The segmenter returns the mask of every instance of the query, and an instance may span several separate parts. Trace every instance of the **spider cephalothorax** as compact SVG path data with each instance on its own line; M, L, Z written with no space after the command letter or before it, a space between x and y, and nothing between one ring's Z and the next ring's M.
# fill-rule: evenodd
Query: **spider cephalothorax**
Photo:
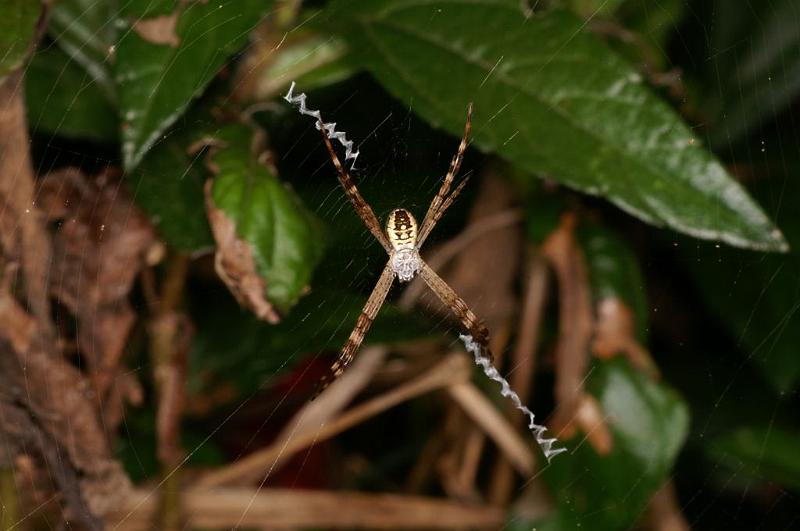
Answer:
M406 282L411 281L421 268L421 260L417 248L418 233L416 220L411 213L399 207L391 212L387 221L386 232L388 240L392 247L391 260L392 269L399 281Z

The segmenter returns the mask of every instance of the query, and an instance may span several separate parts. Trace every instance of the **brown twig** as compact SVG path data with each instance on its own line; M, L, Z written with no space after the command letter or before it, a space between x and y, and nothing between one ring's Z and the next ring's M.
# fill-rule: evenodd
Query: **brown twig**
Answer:
M0 469L0 530L9 530L16 526L19 522L19 501L14 469L10 466L3 465Z
M527 402L531 394L536 364L536 352L540 339L541 327L547 300L548 275L546 263L538 252L533 252L528 260L527 275L527 283L521 316L519 322L517 340L510 359L512 364L509 377L510 384L523 402ZM493 504L504 506L510 501L513 489L513 471L508 462L503 456L499 456L492 474L489 491L490 500ZM518 427L524 424L524 417L515 415L512 422ZM509 405L509 412L514 410Z
M3 252L12 260L19 259L24 279L24 290L29 308L37 320L41 332L53 338L54 332L50 316L50 305L47 282L51 256L51 244L42 216L34 201L34 173L29 151L30 146L24 98L24 85L22 71L17 71L0 80L0 207L5 215L9 210L17 222L13 227L13 234L3 234Z
M180 425L185 403L185 380L188 350L190 345L191 327L187 317L178 311L182 301L190 260L188 256L180 254L170 258L161 288L161 295L156 304L154 314L149 325L150 335L150 351L153 362L154 379L158 396L156 409L157 453L164 478L161 487L160 529L171 531L181 529L181 475L178 469L183 456L180 440Z
M315 433L318 428L325 425L341 411L371 380L372 375L376 372L386 355L386 348L382 346L373 346L363 350L349 369L328 387L318 399L309 402L297 412L271 444L269 448L283 448L297 437L307 433ZM215 486L219 484L232 485L241 485L254 481L268 473L266 468L259 468L249 459L258 454L256 453L239 462L203 477L200 481L200 485ZM269 469L275 471L293 454L285 453L276 457L269 464ZM226 478L224 481L215 478ZM243 473L237 476L238 471Z
M313 430L327 423L341 412L352 400L355 396L367 386L385 358L387 350L384 346L373 346L364 349L359 354L352 366L339 378L326 388L317 400L307 402L280 433L273 444L283 444L290 439L297 433Z
M488 399L469 381L448 386L447 390L449 394L468 415L498 446L504 453L515 468L524 476L529 476L533 473L534 461L533 455L530 447Z
M227 488L210 490L195 489L186 493L183 500L187 517L187 528L222 529L241 528L296 529L313 528L336 529L497 529L503 526L505 515L502 510L493 507L453 503L441 499L388 494L369 494L349 492L329 492L280 489L262 489ZM148 491L139 490L129 497L126 503L106 520L110 528L128 531L152 529L151 519L156 509L156 504Z
M280 461L317 442L325 440L394 406L422 394L459 382L467 381L470 376L470 369L466 358L461 354L451 354L436 367L414 379L386 393L357 406L343 414L331 422L316 429L298 433L292 438L279 444L273 444L219 470L210 472L194 484L199 488L209 488L239 482L246 478L256 478L263 475L263 470L268 470Z
M642 522L642 528L651 531L690 531L690 526L686 519L681 511L674 483L673 481L669 480L655 493L651 499L645 515Z
M574 432L573 418L583 394L585 376L589 360L589 347L592 336L594 324L591 295L586 264L575 238L576 217L571 212L563 215L559 227L546 239L541 249L543 255L552 266L558 279L559 297L559 334L556 352L556 378L555 391L557 407L553 425L557 434L569 438Z

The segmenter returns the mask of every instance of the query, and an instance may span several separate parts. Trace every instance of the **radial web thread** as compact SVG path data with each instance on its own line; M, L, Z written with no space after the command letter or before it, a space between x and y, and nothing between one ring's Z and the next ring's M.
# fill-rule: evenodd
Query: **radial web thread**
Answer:
M539 445L548 461L553 457L567 450L566 448L561 448L553 449L553 444L557 442L557 438L544 438L543 434L548 429L544 426L535 423L535 414L527 408L521 401L517 393L512 390L507 380L503 378L488 358L482 354L482 347L469 335L459 335L460 338L464 344L467 351L473 355L476 364L481 367L486 376L501 385L501 395L510 399L516 409L520 410L528 417L529 421L528 427L534 435L536 441Z

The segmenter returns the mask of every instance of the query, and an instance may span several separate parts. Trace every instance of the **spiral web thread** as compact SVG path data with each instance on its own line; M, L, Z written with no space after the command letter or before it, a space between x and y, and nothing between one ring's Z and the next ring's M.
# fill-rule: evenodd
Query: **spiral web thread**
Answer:
M487 377L501 385L501 395L510 399L514 406L525 414L529 419L528 429L534 434L536 441L539 445L548 461L553 457L567 450L566 448L552 449L553 444L557 442L557 438L544 438L543 434L547 429L546 427L535 423L535 414L523 405L517 393L512 390L507 380L503 378L487 357L483 356L481 346L469 335L459 335L460 338L464 344L467 351L471 353L474 357L475 363L482 368Z
M336 140L345 148L345 162L352 159L351 170L355 168L355 163L359 154L359 150L354 150L352 141L346 139L346 133L342 131L338 132L335 131L336 123L324 123L321 117L320 111L307 109L306 102L307 97L305 93L300 93L295 96L294 91L296 84L293 80L287 93L284 97L285 101L297 106L300 113L306 115L316 118L315 126L319 130L324 127L325 132L329 139Z

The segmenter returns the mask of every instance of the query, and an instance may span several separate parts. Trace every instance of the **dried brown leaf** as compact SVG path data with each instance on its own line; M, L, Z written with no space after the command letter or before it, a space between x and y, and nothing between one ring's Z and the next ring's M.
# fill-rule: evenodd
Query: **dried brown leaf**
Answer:
M637 340L635 331L636 325L633 312L628 305L618 298L606 298L599 301L596 305L597 311L594 338L592 342L592 351L599 358L608 359L618 354L624 354L629 360L632 365L654 377L658 376L658 368L647 351Z
M53 239L53 262L50 287L51 293L77 317L77 343L86 359L95 390L103 403L110 392L123 389L113 384L121 377L120 361L127 342L128 335L136 319L128 298L137 275L146 265L153 248L157 246L155 232L148 218L133 202L120 181L105 173L90 179L74 168L47 174L39 184L38 201L48 218L59 223ZM113 428L120 419L118 412L112 415L109 409L107 420ZM120 397L113 397L107 403L116 403Z
M180 43L180 39L175 31L179 16L177 11L172 14L137 20L133 25L133 30L143 39L151 43L159 45L166 45L177 48Z
M112 458L103 429L95 411L93 401L95 397L80 371L52 352L54 343L41 333L35 319L26 313L8 292L0 292L0 362L0 388L6 401L23 406L23 411L35 426L50 438L58 449L52 459L47 448L39 447L42 456L55 473L77 478L79 489L73 489L94 515L101 515L121 501L130 489L130 483L119 464ZM17 433L14 440L24 440L25 434ZM69 487L61 484L62 491Z
M238 237L235 223L220 209L215 206L211 189L213 184L212 180L208 180L205 186L206 208L210 225L216 242L215 269L220 277L240 304L254 312L258 318L273 324L279 322L279 316L271 304L265 297L266 287L264 279L259 275L254 259L253 252L248 242Z
M588 441L599 455L603 456L609 454L613 447L613 436L600 405L594 397L588 394L584 394L579 402L575 415L575 422L584 434L585 433Z

